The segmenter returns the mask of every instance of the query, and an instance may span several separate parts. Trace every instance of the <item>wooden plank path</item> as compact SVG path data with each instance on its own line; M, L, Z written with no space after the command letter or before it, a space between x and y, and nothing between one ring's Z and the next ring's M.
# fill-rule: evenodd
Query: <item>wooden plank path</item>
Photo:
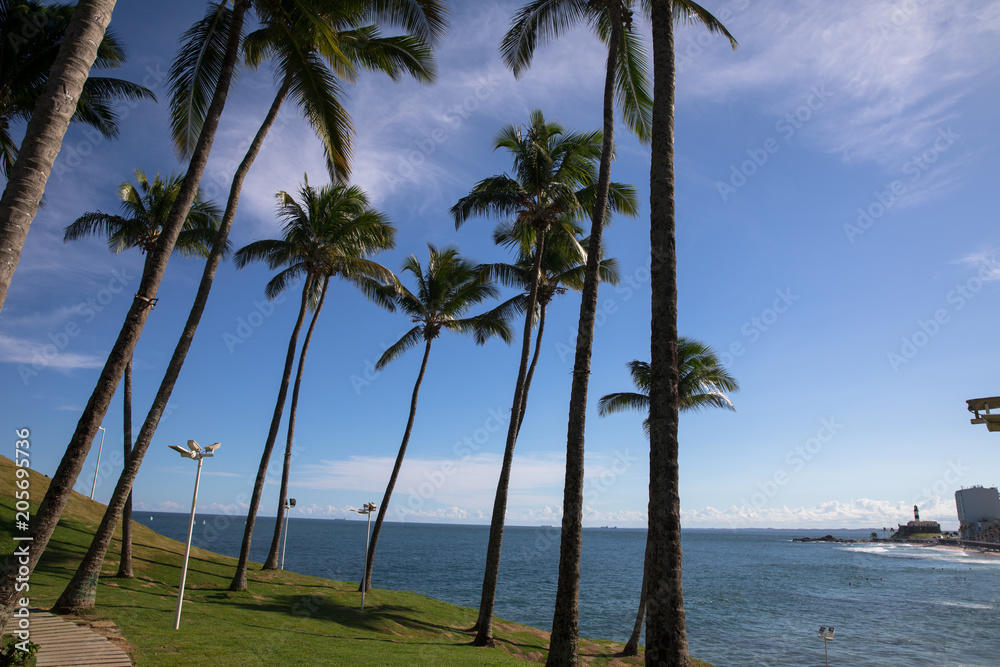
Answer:
M75 624L51 613L32 609L30 619L30 640L40 646L37 656L37 667L61 667L76 666L99 667L131 667L132 663L127 654L115 644L92 630Z

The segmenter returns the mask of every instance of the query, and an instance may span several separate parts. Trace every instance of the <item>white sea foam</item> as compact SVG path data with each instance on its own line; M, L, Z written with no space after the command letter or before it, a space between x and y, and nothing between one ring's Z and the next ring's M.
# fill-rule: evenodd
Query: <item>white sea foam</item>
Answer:
M1000 566L1000 558L995 554L986 553L975 551L969 551L954 547L912 545L904 544L868 543L848 544L841 548L848 551L893 558L924 560L951 563L959 563L973 565L985 565Z

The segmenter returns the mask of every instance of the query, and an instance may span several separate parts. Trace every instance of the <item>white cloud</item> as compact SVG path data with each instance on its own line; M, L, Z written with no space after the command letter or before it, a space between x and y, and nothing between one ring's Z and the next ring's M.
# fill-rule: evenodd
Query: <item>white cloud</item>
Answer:
M829 91L829 98L806 120L802 131L827 150L840 154L846 161L872 160L894 168L914 153L928 149L942 124L959 123L954 110L963 93L957 92L954 84L991 74L998 64L995 44L1000 33L1000 6L968 0L943 4L917 0L892 3L872 3L861 0L833 3L767 0L739 12L728 24L741 44L734 54L722 40L713 39L708 49L697 39L701 31L695 27L679 35L679 94L718 97L770 91L772 101L764 111L782 117L799 109L816 86Z
M19 364L30 366L35 369L50 368L62 371L77 369L96 368L104 367L105 358L97 355L66 352L61 351L55 343L15 338L4 334L0 334L0 362Z
M740 528L865 528L894 527L899 523L905 523L912 518L912 503L904 501L877 500L862 498L846 501L825 501L811 507L790 507L786 506L762 507L733 506L727 509L708 507L692 510L682 510L682 522L685 527ZM933 496L920 504L920 513L922 520L936 520L945 528L957 523L954 497Z

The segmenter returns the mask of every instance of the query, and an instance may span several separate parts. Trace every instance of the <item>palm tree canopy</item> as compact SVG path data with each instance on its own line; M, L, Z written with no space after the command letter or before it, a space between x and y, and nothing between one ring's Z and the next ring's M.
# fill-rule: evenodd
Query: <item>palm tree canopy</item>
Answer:
M678 391L680 411L695 411L705 408L718 408L735 410L726 392L739 391L739 384L722 364L710 346L691 338L679 337L678 342L678 357L679 379ZM639 392L620 392L602 396L598 402L598 413L602 416L625 411L638 411L649 414L650 365L646 361L632 360L627 364L633 383ZM643 424L648 434L648 418Z
M73 4L43 4L37 0L0 0L0 172L9 174L19 151L10 134L10 124L30 119L46 82L75 8ZM120 117L115 104L122 99L133 102L145 99L156 99L152 91L140 85L114 78L90 77L84 85L72 120L90 125L108 139L118 136ZM126 57L124 48L113 31L108 30L98 49L94 69L114 69L124 64Z
M284 85L323 144L330 176L341 181L350 173L353 128L348 114L341 103L343 96L342 82L355 82L359 69L387 73L394 81L407 73L422 82L432 82L436 74L430 44L444 30L445 14L441 0L346 1L316 0L257 0L252 3L260 28L245 36L242 43L246 67L254 69L271 60L279 87ZM199 135L207 105L218 76L231 14L226 2L210 3L206 14L182 38L182 44L170 71L171 90L171 127L175 145L182 156L191 151ZM381 27L399 27L408 33L398 36L382 36Z
M474 215L484 215L511 220L520 226L530 226L537 230L545 229L562 219L578 220L588 215L593 204L597 177L596 168L601 155L602 135L600 131L585 133L567 132L559 123L546 121L540 109L530 113L529 123L521 128L513 124L502 127L494 142L494 149L504 149L510 154L514 164L513 175L495 175L481 181L451 209L457 228ZM614 196L609 197L609 209L633 216L638 213L637 194L631 186L613 184Z
M476 344L482 344L492 337L498 337L509 344L513 339L508 317L495 309L480 315L468 316L468 312L474 307L499 296L499 290L482 266L460 256L456 248L450 246L440 250L428 243L429 259L425 268L413 254L404 262L403 271L411 274L417 285L416 294L401 284L395 286L393 298L400 310L411 318L416 325L385 351L375 367L379 370L421 340L430 341L437 337L442 329L475 336Z
M235 253L234 262L239 269L252 262L263 261L273 270L281 269L265 287L268 298L275 298L299 278L310 280L318 287L317 276L339 276L358 287L367 296L380 305L392 309L394 303L384 287L397 283L394 274L383 266L371 260L368 256L394 247L395 228L384 214L371 208L364 192L359 187L338 183L329 184L317 189L309 185L308 178L300 189L298 201L287 192L278 191L278 216L284 223L282 238L252 242Z
M181 188L183 176L176 174L163 178L157 173L151 182L140 168L133 173L137 185L127 181L120 184L118 191L122 209L118 215L95 212L85 213L65 229L64 241L75 240L90 236L107 236L109 249L116 254L135 247L147 254L154 251L162 230ZM197 196L190 210L176 241L175 250L183 255L207 257L215 240L222 213L218 206Z
M529 68L538 44L546 44L580 23L589 24L604 45L609 45L612 29L612 16L617 15L622 23L621 41L616 60L615 83L615 100L629 129L644 143L649 143L652 133L652 96L648 54L639 36L633 29L633 19L636 2L632 0L531 0L516 13L501 43L500 52L505 63L518 78ZM698 4L687 0L675 0L673 4L675 22L701 22L712 32L725 35L735 49L737 42L720 21ZM652 0L642 0L640 4L642 13L649 20Z

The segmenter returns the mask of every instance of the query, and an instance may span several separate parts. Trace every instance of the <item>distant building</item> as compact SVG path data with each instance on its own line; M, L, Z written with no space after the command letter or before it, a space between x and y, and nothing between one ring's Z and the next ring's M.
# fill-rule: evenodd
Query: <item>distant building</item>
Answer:
M1000 493L996 487L989 487L976 486L956 491L955 496L961 534L964 539L985 539L1000 529Z
M938 521L921 521L919 518L919 512L918 507L914 504L914 520L907 523L906 525L898 524L898 529L892 537L902 539L907 538L913 535L930 533L935 534L942 532Z

